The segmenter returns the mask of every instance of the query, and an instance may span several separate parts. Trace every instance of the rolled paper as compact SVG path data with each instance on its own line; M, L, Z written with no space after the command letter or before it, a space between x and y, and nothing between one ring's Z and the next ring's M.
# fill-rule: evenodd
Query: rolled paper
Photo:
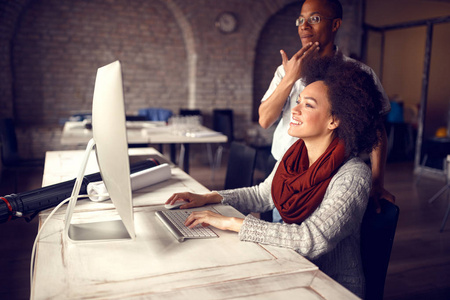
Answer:
M145 187L159 183L164 181L170 179L171 175L171 171L170 166L166 163L147 169L131 174L130 177L131 187L132 191L135 191ZM108 192L105 185L104 185L103 181L98 181L89 183L87 187L87 193L91 201L98 202L110 199L109 198Z

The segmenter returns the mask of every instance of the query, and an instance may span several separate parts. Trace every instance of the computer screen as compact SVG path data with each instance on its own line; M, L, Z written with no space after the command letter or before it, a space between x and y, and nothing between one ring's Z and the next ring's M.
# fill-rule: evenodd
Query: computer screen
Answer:
M73 241L85 241L119 239L128 238L135 239L135 234L132 195L130 179L130 171L126 130L126 122L122 80L121 64L118 60L98 69L95 83L92 110L92 125L93 137L87 146L66 214L66 236ZM91 149L95 149L96 156L102 178L111 199L121 219L101 222L72 224L71 221L76 201L78 197L80 183L83 177Z

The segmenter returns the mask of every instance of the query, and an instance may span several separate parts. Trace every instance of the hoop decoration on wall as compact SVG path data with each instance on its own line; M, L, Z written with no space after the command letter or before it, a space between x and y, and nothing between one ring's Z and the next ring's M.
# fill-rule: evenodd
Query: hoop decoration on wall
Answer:
M236 14L231 12L223 12L218 15L218 16L216 20L215 25L219 30L221 33L228 34L232 33L237 31L239 23L238 25L238 19Z

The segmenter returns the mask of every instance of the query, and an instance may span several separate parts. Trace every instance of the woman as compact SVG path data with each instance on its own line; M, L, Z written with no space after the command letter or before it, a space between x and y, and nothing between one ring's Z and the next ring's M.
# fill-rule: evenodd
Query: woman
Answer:
M269 223L248 215L243 219L226 217L209 211L193 212L186 221L187 226L192 227L201 224L238 232L241 240L273 245L290 248L309 259L327 274L362 298L364 291L364 278L360 255L360 226L367 204L371 186L371 170L357 155L365 151L369 152L378 144L377 128L382 124L378 113L381 108L380 94L372 78L354 62L343 61L342 57L337 56L332 58L322 58L308 62L302 71L306 86L292 111L292 120L288 131L290 135L300 138L286 153L268 178L260 185L248 188L213 192L203 195L188 193L176 193L166 203L173 203L178 200L188 201L181 208L197 207L210 203L222 203L231 205L243 213L262 212L277 208L285 223Z

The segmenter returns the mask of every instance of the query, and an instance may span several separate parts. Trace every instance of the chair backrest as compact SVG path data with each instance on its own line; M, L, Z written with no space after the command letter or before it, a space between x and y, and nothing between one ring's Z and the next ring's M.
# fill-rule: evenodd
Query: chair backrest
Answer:
M173 114L171 110L163 108L144 108L138 110L138 115L142 116L146 116L148 121L163 121L167 122L169 119Z
M141 115L126 115L126 121L147 121L147 116Z
M362 222L361 229L361 254L366 284L366 300L383 300L385 280L389 262L399 214L399 208L394 204L382 198L380 201L381 208L381 212L377 214L373 203L369 203Z
M230 147L230 151L225 182L224 189L231 189L252 186L253 182L253 177L256 158L256 149L241 143L236 142L232 142Z
M202 114L200 109L192 109L180 108L179 113L180 116L201 116Z
M19 160L18 147L14 124L13 119L9 118L5 118L0 120L0 132L1 152L1 156L2 164L6 166L15 165Z
M231 143L234 139L234 135L233 114L233 110L231 109L214 109L213 112L213 131L217 131L222 133L228 137L228 143Z

